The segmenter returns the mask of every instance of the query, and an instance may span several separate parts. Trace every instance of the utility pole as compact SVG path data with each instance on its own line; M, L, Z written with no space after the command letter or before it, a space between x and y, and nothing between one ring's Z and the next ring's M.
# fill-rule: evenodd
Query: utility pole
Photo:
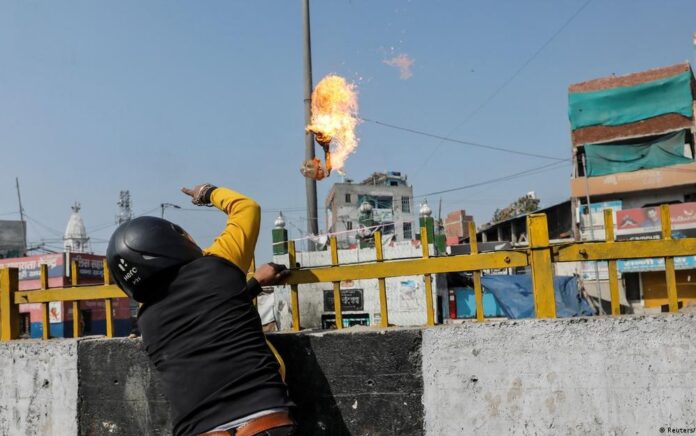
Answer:
M309 0L302 0L303 10L304 38L304 94L305 126L311 124L311 95L313 87L312 74L311 47L310 20L310 13ZM307 212L308 217L307 222L307 232L314 235L318 235L317 198L317 193L316 180L307 177L305 178L306 190ZM315 159L314 140L314 135L310 132L305 131L305 161ZM308 240L308 247L309 251L314 251L315 245L311 240Z
M18 199L19 208L20 220L22 224L23 240L23 255L26 255L27 248L26 227L26 223L24 217L24 210L22 205L20 189L18 178L16 176L16 187Z
M590 232L590 236L593 241L595 240L594 225L592 214L589 186L589 176L587 172L586 157L585 153L582 156L582 160L585 182L585 189L587 209L589 218ZM602 291L602 288L600 283L598 261L594 261L595 281L598 294L598 307L600 315L604 315Z

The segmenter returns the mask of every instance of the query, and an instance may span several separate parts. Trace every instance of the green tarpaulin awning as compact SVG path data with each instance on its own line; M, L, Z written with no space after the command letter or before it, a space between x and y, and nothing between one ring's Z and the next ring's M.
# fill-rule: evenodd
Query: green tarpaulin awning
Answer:
M584 146L586 155L587 174L591 177L638 170L643 169L663 167L678 164L690 163L694 160L684 156L684 146L686 138L685 131L678 131L648 142L632 144L588 144Z
M569 94L569 119L573 130L594 125L613 126L622 125L670 113L676 113L688 117L693 117L693 98L691 88L692 73L690 69L680 74L632 86L620 87L589 92L577 92Z

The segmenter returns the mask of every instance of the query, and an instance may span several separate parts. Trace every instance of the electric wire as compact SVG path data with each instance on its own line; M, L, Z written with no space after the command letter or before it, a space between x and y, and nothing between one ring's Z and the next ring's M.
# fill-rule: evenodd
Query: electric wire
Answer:
M420 198L448 193L472 188L500 182L507 181L522 177L540 173L551 170L557 169L570 163L569 159L562 162L555 162L538 167L500 177L495 178L467 185L428 193L424 194L416 195L412 198Z
M578 15L593 1L587 0L583 5L578 8L574 14L570 16L558 30L549 37L515 72L490 94L488 98L484 101L472 111L467 114L462 121L458 124L445 136L449 136L464 125L490 103L510 83L534 60L538 57L549 44L573 22ZM429 162L439 149L444 142L441 140L436 146L420 167L414 173L414 175L418 174Z
M396 125L379 121L366 118L361 118L362 120L394 129L412 133L423 136L439 139L446 142L451 142L476 147L497 151L537 158L558 161L566 161L569 159L527 152L496 146L479 143L471 141L457 139L438 135L410 128Z

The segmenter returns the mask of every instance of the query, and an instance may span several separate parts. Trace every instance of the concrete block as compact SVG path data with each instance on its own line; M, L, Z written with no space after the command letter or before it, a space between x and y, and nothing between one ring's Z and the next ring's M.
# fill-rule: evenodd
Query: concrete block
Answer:
M84 339L79 341L79 421L80 425L79 434L84 436L93 435L171 435L172 427L169 405L162 392L160 380L155 369L150 363L139 339L129 339L125 338L111 339Z
M384 330L380 331L356 329L349 329L342 332L307 334L273 334L268 337L284 358L287 368L287 381L292 399L298 406L295 413L300 425L298 435L423 435L423 421L421 361L421 331L417 329Z
M77 343L72 340L54 340L49 342L37 340L21 340L23 341L0 342L0 435L77 435L77 392L78 382Z
M423 359L425 428L428 435L468 434L545 435L615 435L658 434L661 427L695 428L696 423L696 319L693 315L625 316L618 318L581 318L558 320L530 320L468 324L423 330Z

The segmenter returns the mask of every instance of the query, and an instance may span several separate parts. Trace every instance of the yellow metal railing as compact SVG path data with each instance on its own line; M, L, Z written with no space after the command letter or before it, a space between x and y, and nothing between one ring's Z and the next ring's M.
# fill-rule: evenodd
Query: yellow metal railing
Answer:
M315 283L332 283L337 328L342 329L341 281L373 279L378 281L381 320L380 325L387 328L389 322L385 279L391 277L422 275L425 279L426 325L435 324L431 275L452 272L472 272L476 305L477 321L484 321L481 276L483 270L523 267L531 267L536 318L556 318L556 309L553 276L553 263L565 262L608 261L611 308L612 315L620 315L617 259L664 258L669 312L677 312L678 304L674 257L696 255L696 238L672 239L668 205L661 207L662 221L662 238L658 240L615 241L612 210L604 212L605 241L579 242L551 245L549 241L547 219L544 214L532 214L527 217L529 248L481 253L474 237L471 241L471 254L441 257L430 257L426 228L421 229L422 258L401 260L384 260L381 233L375 233L376 261L360 264L340 265L336 237L330 239L331 265L317 268L298 268L294 241L288 241L288 260L292 273L287 282L290 286L290 301L292 313L292 330L300 331L300 306L299 285ZM47 269L43 265L41 272L41 290L19 292L17 269L0 269L0 318L1 340L18 338L19 326L18 303L41 303L44 338L48 337L48 301L73 301L73 323L75 336L79 336L79 300L105 300L107 320L107 336L113 336L112 299L125 297L124 293L112 284L105 264L104 286L78 286L76 264L72 263L72 287L48 289ZM475 235L475 225L469 223L469 235Z
M50 334L49 313L48 302L65 301L72 301L73 323L73 337L80 337L80 317L79 302L86 300L105 300L106 337L113 337L113 299L128 297L116 285L112 284L108 268L105 260L103 265L104 273L104 284L93 286L79 286L77 261L72 261L71 266L71 287L63 288L48 288L48 270L47 265L40 265L40 290L19 291L18 269L14 268L0 269L0 322L1 326L0 339L4 341L19 338L19 304L32 303L38 303L42 304L41 317L43 339L48 339Z

